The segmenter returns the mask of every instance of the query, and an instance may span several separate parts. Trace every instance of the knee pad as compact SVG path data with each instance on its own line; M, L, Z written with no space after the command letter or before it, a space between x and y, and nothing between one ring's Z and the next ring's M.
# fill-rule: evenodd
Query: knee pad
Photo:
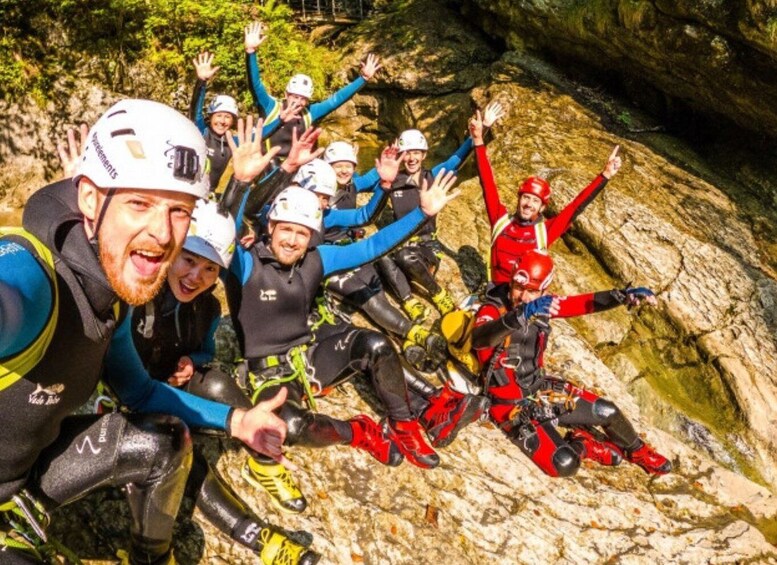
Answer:
M619 408L610 400L600 398L594 401L592 410L595 417L600 420L599 425L604 424L620 414Z
M141 419L132 422L134 428L125 437L125 443L135 456L127 458L129 463L137 465L139 459L143 459L146 454L150 455L151 466L149 477L157 477L165 475L182 467L189 469L191 465L192 445L191 437L187 425L177 417L153 414L154 415L143 415Z
M561 477L569 477L574 475L577 471L580 465L580 459L576 451L570 446L562 446L554 453L552 458L553 466L556 471L556 476Z
M300 438L313 421L314 416L310 411L291 404L287 401L282 408L279 415L287 423L287 431L285 445L293 445L298 442Z
M361 329L352 349L355 358L360 358L367 357L370 362L374 362L379 359L392 355L397 355L390 341L384 334L371 330Z
M412 269L422 267L422 258L418 252L412 247L405 247L396 252L396 263L403 269Z

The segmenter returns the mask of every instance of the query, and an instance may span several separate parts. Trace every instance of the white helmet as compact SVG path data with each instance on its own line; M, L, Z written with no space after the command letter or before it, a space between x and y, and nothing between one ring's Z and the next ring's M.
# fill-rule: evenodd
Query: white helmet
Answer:
M76 182L85 175L98 187L173 191L205 198L209 192L207 148L203 137L193 122L172 108L160 103L148 100L126 99L115 103L101 116L90 130L80 163L74 176Z
M324 153L324 159L327 163L332 164L338 162L350 162L357 166L358 163L354 146L344 141L335 141L328 145Z
M313 93L313 82L312 78L304 74L295 74L289 81L286 86L286 92L290 94L295 94L310 99Z
M286 188L276 197L268 214L268 220L278 222L288 222L303 225L315 231L321 231L322 223L322 212L320 208L318 199L313 192L297 186L291 186Z
M320 159L314 159L303 166L302 165L292 181L305 189L313 192L330 196L334 196L337 190L337 181L336 174L331 165Z
M416 129L410 129L402 132L398 140L399 150L401 152L412 150L428 151L428 146L427 141L423 133Z
M223 95L217 95L211 102L208 107L208 113L211 114L218 112L226 112L232 114L236 120L239 116L238 108L236 100L230 96L221 94Z
M183 245L183 249L212 261L224 269L229 267L235 248L235 241L236 233L234 219L228 214L222 214L218 209L217 202L202 200L197 203L192 215L188 233Z

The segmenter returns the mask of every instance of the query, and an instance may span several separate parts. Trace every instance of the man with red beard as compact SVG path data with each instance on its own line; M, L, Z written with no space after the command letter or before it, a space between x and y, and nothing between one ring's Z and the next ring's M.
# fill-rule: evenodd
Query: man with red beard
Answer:
M159 564L171 562L172 529L191 462L191 442L186 424L225 430L254 449L281 461L285 424L270 412L285 401L284 393L248 411L197 398L150 379L142 367L124 364L106 375L107 383L126 405L143 414L67 416L87 400L98 383L107 349L132 343L125 321L127 305L140 305L153 298L165 280L170 265L184 241L196 200L208 194L205 142L193 124L173 109L149 100L124 100L111 107L92 128L75 176L41 189L28 200L23 219L24 228L0 239L0 406L0 547L4 563L36 563L52 558L52 546L45 532L49 511L105 485L126 487L132 515L130 563Z

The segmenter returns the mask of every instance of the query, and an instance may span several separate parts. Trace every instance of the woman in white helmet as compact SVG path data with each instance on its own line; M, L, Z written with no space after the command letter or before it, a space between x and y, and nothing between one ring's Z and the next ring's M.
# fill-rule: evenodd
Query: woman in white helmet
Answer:
M237 101L232 96L221 94L215 96L207 106L207 113L203 113L207 82L215 75L219 68L213 66L214 54L204 51L192 60L197 76L189 110L189 117L202 133L206 141L210 165L209 175L211 190L215 191L228 164L232 154L227 138L231 130L235 125L239 115ZM262 136L267 137L277 128L278 124L265 124L262 130ZM289 119L295 116L292 111L283 114L282 119Z
M299 118L285 120L267 140L267 146L280 146L281 150L278 156L281 161L289 152L292 136L292 131L296 130L298 135L322 119L345 103L369 81L381 67L376 56L370 53L361 65L360 76L325 100L321 102L310 104L314 89L313 81L308 75L296 74L287 82L284 100L279 100L268 94L261 80L256 50L265 38L261 22L254 22L245 27L245 46L249 88L255 104L265 119L266 127L274 127L284 118L280 115L283 108L294 107L303 109Z
M402 303L403 308L414 321L423 321L427 310L412 294L411 281L425 290L428 297L443 316L456 308L453 298L447 290L438 284L434 276L440 263L440 247L436 237L437 228L435 219L430 219L420 231L404 246L392 254L382 258L379 263L385 282L394 294ZM401 218L418 204L419 189L424 182L429 182L441 170L456 171L473 148L472 138L468 136L459 148L451 157L427 170L422 165L428 151L428 144L424 135L417 128L403 131L398 140L404 168L397 176L389 192L392 207L395 219ZM484 125L489 128L499 115L493 102L484 111Z

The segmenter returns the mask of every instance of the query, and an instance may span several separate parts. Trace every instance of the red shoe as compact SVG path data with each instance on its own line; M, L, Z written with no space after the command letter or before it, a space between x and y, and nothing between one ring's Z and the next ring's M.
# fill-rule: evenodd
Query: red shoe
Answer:
M626 459L631 462L639 466L649 474L662 475L671 472L672 468L672 464L668 459L657 452L648 444L643 442L641 446L635 450L626 454Z
M433 468L439 465L439 457L431 447L425 442L421 433L422 428L418 420L402 421L396 421L388 420L388 436L396 445L407 460L411 463L422 468Z
M617 466L622 462L623 458L619 449L609 442L598 441L592 434L582 429L574 429L569 431L565 439L569 442L579 442L583 448L580 458L592 460L604 466Z
M361 414L348 421L351 426L353 438L350 445L365 450L382 463L389 466L399 466L402 462L403 456L398 447L387 435L382 426L374 421L366 415Z
M423 412L419 418L419 422L424 428L433 446L442 448L451 444L455 439L457 435L464 427L480 418L490 405L490 401L486 397L468 394L463 394L454 390L446 383L436 394L429 399L429 405Z

